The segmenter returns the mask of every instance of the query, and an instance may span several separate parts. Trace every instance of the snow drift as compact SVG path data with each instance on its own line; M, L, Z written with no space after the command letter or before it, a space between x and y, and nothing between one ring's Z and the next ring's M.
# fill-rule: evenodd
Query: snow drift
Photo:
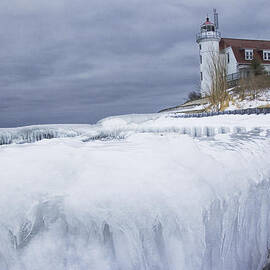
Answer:
M173 119L166 115L126 116L105 119L93 126L72 127L74 136L40 141L35 143L2 145L0 149L0 191L0 269L16 270L51 269L137 270L216 269L261 269L265 262L267 254L267 247L270 240L270 132L270 116L228 116L203 119ZM13 134L21 134L21 129L12 129ZM194 137L192 131L201 130L200 134ZM204 129L212 130L211 136L204 133ZM180 132L184 129L192 132Z

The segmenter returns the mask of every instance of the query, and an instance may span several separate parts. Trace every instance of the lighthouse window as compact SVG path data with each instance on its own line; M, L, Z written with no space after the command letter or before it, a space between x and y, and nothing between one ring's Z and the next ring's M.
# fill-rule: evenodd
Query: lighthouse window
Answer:
M200 55L200 62L202 65L202 55Z
M249 50L251 49L247 50L246 48L245 53L245 60L252 60L253 58L253 50Z
M214 26L210 25L207 26L207 31L215 31Z
M201 77L201 82L203 79L203 73L202 72L200 73Z
M202 48L201 43L199 46L200 51Z

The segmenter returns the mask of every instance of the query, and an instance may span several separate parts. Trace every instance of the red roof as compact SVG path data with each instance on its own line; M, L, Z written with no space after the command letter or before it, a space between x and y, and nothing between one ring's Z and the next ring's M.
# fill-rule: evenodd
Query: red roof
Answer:
M263 59L263 50L269 50L270 52L270 41L264 40L256 40L238 39L226 38L222 38L220 41L220 50L224 50L225 48L232 47L232 49L236 58L237 62L240 64L250 64L251 60L245 60L245 49L253 49L254 57L258 59L263 63L266 64L270 64L270 61L264 60Z
M206 19L206 21L202 24L205 25L212 25L214 24L210 21L208 15Z
M203 25L212 25L214 24L210 21L206 21Z

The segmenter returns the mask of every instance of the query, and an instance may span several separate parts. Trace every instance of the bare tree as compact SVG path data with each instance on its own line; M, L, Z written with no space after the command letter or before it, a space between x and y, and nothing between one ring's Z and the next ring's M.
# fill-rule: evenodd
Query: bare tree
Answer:
M213 109L217 111L220 111L227 107L230 99L230 95L227 91L228 87L227 80L227 69L225 57L218 52L215 52L213 49L210 53L210 58L208 62L208 71L211 84L209 87L208 96L209 94L209 100L211 104Z

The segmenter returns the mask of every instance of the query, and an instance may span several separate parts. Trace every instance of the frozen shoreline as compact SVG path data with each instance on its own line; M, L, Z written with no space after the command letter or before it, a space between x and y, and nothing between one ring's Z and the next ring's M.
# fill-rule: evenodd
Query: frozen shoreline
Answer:
M62 130L73 129L78 135L24 144L0 145L0 191L0 269L16 270L23 269L32 270L36 269L85 270L143 269L147 270L160 269L219 269L223 270L232 269L260 269L266 261L267 244L270 240L270 132L270 116L229 116L200 119L173 119L163 115L109 117L92 126L69 127L61 127ZM214 131L211 136L203 135L194 137L189 134L181 134L182 128L192 131L195 127L202 130L206 127ZM228 132L218 133L221 126L229 128Z
M227 133L234 134L254 131L258 133L265 132L270 129L270 115L222 115L205 118L174 118L169 114L151 114L147 115L129 115L110 117L100 120L96 125L46 125L30 126L14 128L0 128L0 145L16 143L30 143L46 139L72 137L76 137L80 136L90 140L103 139L114 139L125 138L134 133L171 133L188 134L194 137L199 137L203 136L207 137Z

